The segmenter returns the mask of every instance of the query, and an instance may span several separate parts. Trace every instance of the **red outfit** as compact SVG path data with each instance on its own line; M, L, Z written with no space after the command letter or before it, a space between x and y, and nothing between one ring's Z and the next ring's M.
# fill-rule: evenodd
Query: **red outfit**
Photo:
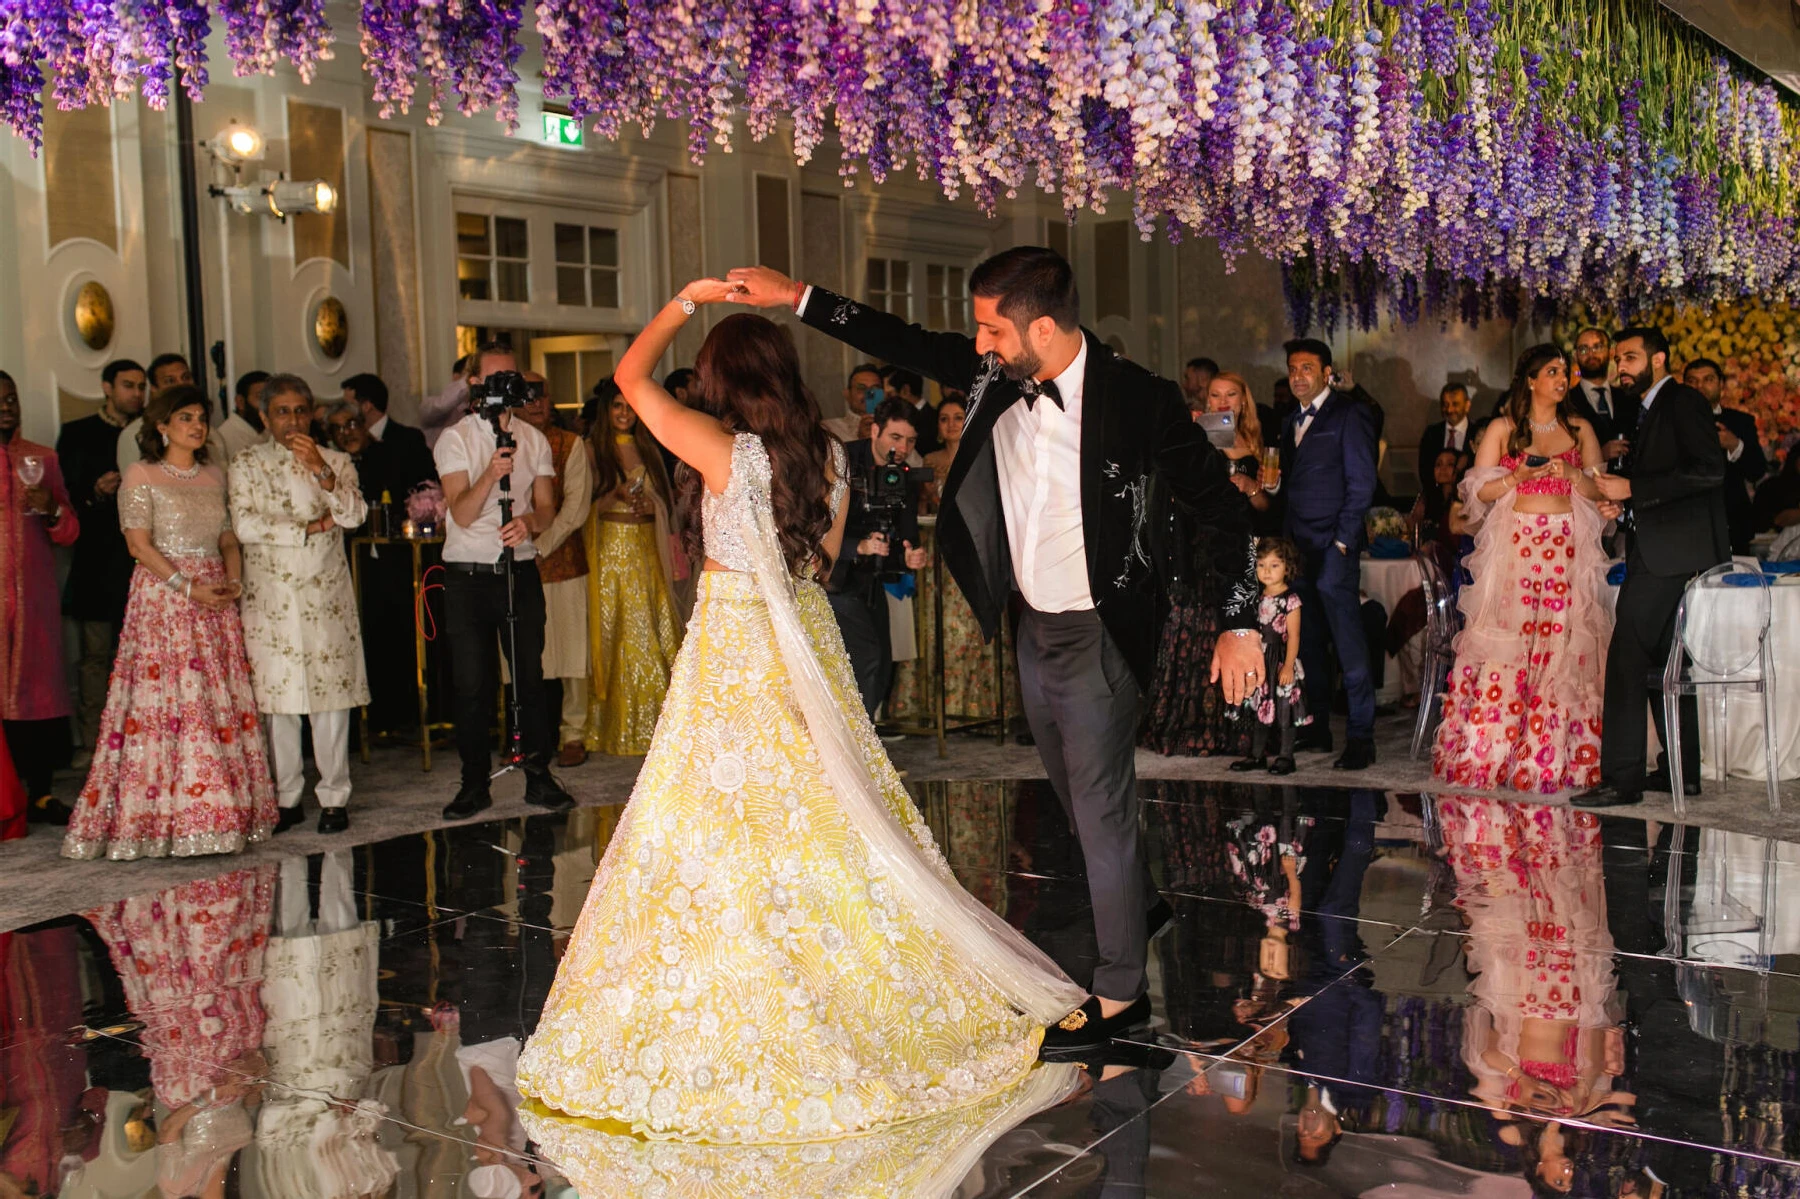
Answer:
M71 710L62 653L61 608L57 588L53 546L71 546L80 528L53 449L15 435L4 447L6 460L0 474L0 717L9 720L36 720L67 716ZM42 487L49 491L59 515L54 522L24 508L25 485L18 475L21 459L31 454L43 459Z

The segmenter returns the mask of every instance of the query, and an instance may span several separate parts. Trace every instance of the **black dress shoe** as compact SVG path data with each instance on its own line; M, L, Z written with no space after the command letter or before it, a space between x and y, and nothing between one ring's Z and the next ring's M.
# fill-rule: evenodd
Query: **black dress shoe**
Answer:
M1055 1060L1056 1056L1090 1049L1108 1043L1115 1036L1147 1023L1152 1012L1147 993L1110 1018L1101 1016L1098 997L1090 996L1080 1007L1046 1030L1041 1053L1047 1060Z
M278 810L278 817L273 830L276 835L300 825L304 820L304 813L300 805L297 804L291 807L283 807Z
M1328 728L1324 727L1322 721L1315 725L1304 726L1296 733L1295 748L1296 752L1316 752L1331 753L1334 748L1333 738Z
M27 806L27 823L41 823L59 826L67 826L74 812L67 804L54 796L44 795L30 802Z
M467 818L489 808L492 803L491 794L487 785L485 781L478 783L465 783L451 802L442 809L443 818L454 820Z
M350 825L346 807L327 807L322 808L317 825L317 832L324 834L336 833L346 831Z
M1275 758L1269 766L1267 771L1273 775L1289 775L1295 772L1297 768L1295 760L1292 756L1281 755Z
M1666 772L1657 772L1648 775L1644 781L1643 788L1644 792L1672 793L1672 781ZM1701 793L1701 784L1695 777L1683 775L1683 793L1685 797L1698 797Z
M1173 916L1172 908L1167 901L1160 898L1146 911L1146 928L1147 940L1153 940L1169 927Z
M1347 742L1345 752L1333 762L1333 769L1351 771L1365 769L1376 762L1376 753L1373 741L1366 739L1352 739Z
M568 811L576 806L576 800L564 789L546 767L537 768L526 766L525 803L556 812Z
M1573 806L1586 809L1605 808L1634 805L1642 801L1642 790L1627 790L1611 784L1604 784L1575 796L1571 801Z
M1231 772L1245 773L1267 769L1267 757L1258 755L1242 758L1230 764L1228 768Z

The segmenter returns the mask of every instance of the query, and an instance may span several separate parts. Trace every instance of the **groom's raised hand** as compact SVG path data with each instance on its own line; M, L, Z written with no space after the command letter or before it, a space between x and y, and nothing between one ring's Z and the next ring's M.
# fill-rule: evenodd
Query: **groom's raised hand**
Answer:
M791 308L797 305L803 287L794 280L771 268L758 266L734 268L728 272L727 281L741 285L741 290L729 298L735 301L759 307L785 306Z

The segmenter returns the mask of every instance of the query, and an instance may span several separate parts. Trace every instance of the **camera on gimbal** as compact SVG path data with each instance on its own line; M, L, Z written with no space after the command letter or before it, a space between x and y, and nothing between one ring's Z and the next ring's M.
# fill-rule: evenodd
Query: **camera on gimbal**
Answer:
M886 562L902 552L895 534L900 518L915 510L918 502L915 486L934 480L934 472L928 467L911 467L902 460L897 452L889 450L886 462L874 462L861 481L853 481L852 486L863 508L871 517L870 534L880 534L888 540L889 553L879 574L883 582L898 580L906 572L886 567Z
M471 383L469 391L472 408L497 426L498 413L506 409L519 408L544 394L544 384L529 381L518 371L495 371L479 381Z

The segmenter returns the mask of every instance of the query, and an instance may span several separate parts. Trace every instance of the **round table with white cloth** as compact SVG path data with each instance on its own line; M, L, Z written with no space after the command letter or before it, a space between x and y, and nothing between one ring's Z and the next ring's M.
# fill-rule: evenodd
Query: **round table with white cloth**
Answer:
M1412 557L1393 559L1376 558L1363 554L1360 564L1360 584L1363 595L1381 604L1387 618L1391 620L1397 603L1409 592L1421 586L1422 576L1417 563ZM1417 680L1403 681L1399 661L1390 655L1386 661L1382 685L1375 696L1378 703L1394 703L1403 693L1417 690Z

